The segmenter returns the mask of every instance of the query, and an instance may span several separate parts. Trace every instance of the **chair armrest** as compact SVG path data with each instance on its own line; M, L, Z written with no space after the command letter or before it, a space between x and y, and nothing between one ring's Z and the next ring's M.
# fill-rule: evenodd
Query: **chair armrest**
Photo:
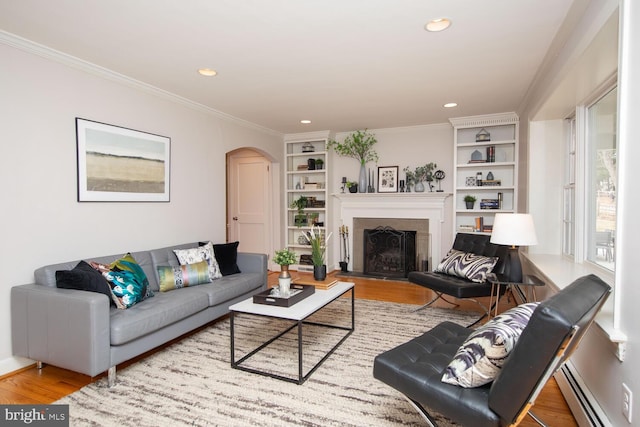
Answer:
M11 287L11 310L13 355L25 357L92 376L106 371L110 366L110 302L107 296L98 293L29 284Z

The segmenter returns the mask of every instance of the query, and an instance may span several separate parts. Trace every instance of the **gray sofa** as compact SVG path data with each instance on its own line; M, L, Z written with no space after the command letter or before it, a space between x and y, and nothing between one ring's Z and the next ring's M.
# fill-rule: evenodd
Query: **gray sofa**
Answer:
M125 310L116 309L105 294L71 289L56 288L56 270L72 270L80 261L73 261L42 267L34 271L35 283L12 287L11 292L11 310L13 354L35 360L40 365L45 363L85 374L93 377L108 370L109 386L115 383L116 365L135 357L227 314L229 306L267 288L267 256L263 254L238 253L237 264L242 273L225 276L210 283L159 293L157 266L179 264L173 250L197 247L199 243L190 243L146 251L131 253L145 272L155 295ZM123 255L123 254L86 259L103 263L110 263Z

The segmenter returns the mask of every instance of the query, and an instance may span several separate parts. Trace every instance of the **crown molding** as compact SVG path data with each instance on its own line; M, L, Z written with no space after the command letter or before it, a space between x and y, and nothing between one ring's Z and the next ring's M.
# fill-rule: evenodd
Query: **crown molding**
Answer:
M147 93L206 114L214 116L222 120L247 128L282 138L282 133L233 116L167 91L111 70L62 52L2 30L0 30L0 43L10 46L15 48L70 67Z
M454 127L471 127L488 126L510 124L516 124L519 120L518 115L514 112L510 112L506 113L501 113L484 115L453 118L448 119Z

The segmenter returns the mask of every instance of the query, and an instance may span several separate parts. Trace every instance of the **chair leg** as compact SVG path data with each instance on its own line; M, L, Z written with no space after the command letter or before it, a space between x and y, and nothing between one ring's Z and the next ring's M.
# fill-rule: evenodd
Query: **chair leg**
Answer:
M538 417L534 415L532 411L529 410L527 413L532 419L542 427L547 427Z
M410 403L413 408L417 410L427 423L430 427L438 427L436 422L424 408L424 407L417 402L404 395L402 396Z
M435 296L432 300L425 304L413 310L412 312L416 312L427 307L428 307L439 299L441 299L450 304L454 306L458 306L458 304L447 299L445 297L443 293L435 292L436 294L436 298Z

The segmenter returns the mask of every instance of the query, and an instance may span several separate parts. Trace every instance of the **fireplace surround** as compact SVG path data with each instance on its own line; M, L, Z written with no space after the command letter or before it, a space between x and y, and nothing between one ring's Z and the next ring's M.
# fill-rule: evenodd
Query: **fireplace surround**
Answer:
M445 202L452 193L434 192L432 193L399 193L383 194L377 193L341 194L332 194L339 201L335 208L340 212L336 223L349 227L349 243L352 252L348 267L349 271L363 271L362 262L362 252L356 255L357 245L361 248L363 236L354 226L354 219L359 223L362 219L408 220L426 220L426 237L422 237L419 228L398 224L388 221L382 224L378 221L365 228L373 228L383 225L389 226L399 230L418 230L416 242L419 261L424 257L431 269L434 261L439 262L443 255L443 226L445 219ZM449 248L452 242L446 241L444 245ZM418 270L422 266L418 264ZM447 239L451 236L447 234Z

